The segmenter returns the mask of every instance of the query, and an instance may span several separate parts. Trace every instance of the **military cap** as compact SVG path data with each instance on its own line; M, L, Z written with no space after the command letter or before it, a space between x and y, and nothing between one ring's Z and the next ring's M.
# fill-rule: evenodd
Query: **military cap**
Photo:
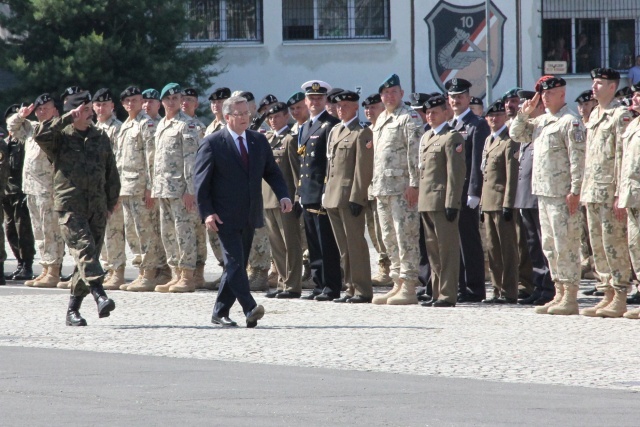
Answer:
M305 82L301 85L301 89L305 92L306 95L325 95L333 88L329 84L323 81L317 80L313 80Z
M305 98L305 94L302 92L298 91L291 95L287 101L288 102L286 102L288 106L292 106L299 102L303 101Z
M68 96L67 101L64 106L64 112L68 112L84 104L90 103L92 99L90 93L87 91L82 91L75 94Z
M574 101L578 103L591 101L593 98L593 94L592 90L586 90L581 93L580 94Z
M484 106L483 100L477 97L471 97L470 100L470 105L475 105Z
M267 94L266 96L262 98L258 105L258 109L260 109L274 103L278 103L278 99L275 96L271 94Z
M620 73L614 69L608 68L595 68L590 73L592 80L597 78L607 80L620 80Z
M62 93L60 98L63 103L68 96L76 94L82 92L82 89L78 86L71 86L67 88L66 88L63 93Z
M633 95L633 92L630 87L624 87L615 92L615 96L616 98L621 97L629 97Z
M239 96L245 98L247 102L250 102L255 100L255 97L252 92L246 91L242 91Z
M485 113L485 117L486 116L493 114L501 113L506 112L505 106L503 101L500 99L492 103L488 108Z
M121 92L120 97L121 101L129 97L142 94L141 90L138 87L134 86L128 86L125 90Z
M216 88L211 94L208 99L211 101L227 99L231 97L231 92L229 88L225 87L219 87L221 88Z
M441 95L437 95L437 96L430 97L424 104L423 109L423 111L425 111L432 108L440 106L446 106L447 103L445 98Z
M640 83L638 83L636 84L631 86L632 93L633 92L640 92Z
M6 121L8 117L12 115L17 113L20 110L21 106L20 104L13 104L8 107L4 114L4 117L5 121Z
M113 99L110 89L106 88L101 88L94 94L93 99L94 102L103 102L112 101Z
M335 95L336 95L344 91L344 89L340 88L333 88L327 92L327 99L329 103L334 103L339 102L335 100Z
M269 108L267 115L271 115L284 111L288 111L288 107L286 103L281 102L277 102Z
M366 107L365 106L377 104L382 102L381 99L379 92L368 96L362 103L362 107Z
M167 96L181 93L181 89L179 84L175 83L168 83L168 84L164 86L162 90L160 95L160 99L164 99Z
M505 100L509 98L513 98L518 97L519 99L518 92L519 91L523 89L519 87L513 87L503 94L502 99Z
M53 99L49 93L44 93L40 95L39 95L34 102L34 106L37 107L45 104L48 102L53 101Z
M546 75L539 78L535 86L535 92L539 92L552 89L558 87L566 86L566 82L563 78L555 76L550 75Z
M527 100L530 100L535 96L536 92L532 91L524 90L519 90L518 93L519 98Z
M454 78L449 80L445 83L445 88L449 95L453 95L468 92L472 85L469 81L464 79L458 78Z
M150 88L143 91L142 94L143 99L153 99L160 100L160 95L158 91L152 88Z
M347 101L356 102L360 99L359 95L355 92L348 90L343 90L343 91L333 96L336 103L342 101Z
M181 93L183 96L187 96L198 97L198 93L196 89L191 87L187 88L182 89Z
M423 105L423 104L432 96L426 93L412 93L411 96L411 107L414 109L422 109Z
M383 89L384 89L396 86L400 86L400 79L398 75L396 74L391 74L391 75L387 77L379 87L379 89L378 93L381 93Z

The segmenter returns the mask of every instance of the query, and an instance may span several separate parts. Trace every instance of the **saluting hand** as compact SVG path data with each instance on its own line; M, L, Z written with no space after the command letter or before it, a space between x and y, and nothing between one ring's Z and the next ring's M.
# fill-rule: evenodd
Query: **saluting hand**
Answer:
M524 114L528 115L532 114L535 110L537 106L540 101L541 95L540 97L540 92L537 92L531 100L526 100L523 104L521 108L521 112Z
M28 106L21 107L18 113L19 113L20 117L25 118L26 118L35 110L35 106L33 103Z

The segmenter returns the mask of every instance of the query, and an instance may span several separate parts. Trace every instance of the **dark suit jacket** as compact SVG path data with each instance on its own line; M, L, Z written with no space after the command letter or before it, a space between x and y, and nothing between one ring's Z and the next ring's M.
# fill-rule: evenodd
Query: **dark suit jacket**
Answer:
M460 117L454 129L463 136L465 140L466 172L465 183L463 188L462 201L463 206L466 206L467 195L481 197L482 191L483 180L481 168L482 156L485 141L491 132L489 127L485 120L468 111L464 116Z
M202 139L196 157L195 185L197 202L200 215L203 220L215 212L223 223L219 225L220 231L243 228L248 225L257 228L264 226L262 190L262 178L270 185L279 200L289 197L286 184L274 159L271 148L265 136L255 131L247 130L246 135L249 159L249 167L246 171L234 140L226 127Z
M514 207L520 209L538 209L537 196L532 194L532 169L533 163L534 147L532 142L527 142L520 145L518 183Z
M299 131L302 136L299 141L300 145L300 149L305 151L301 158L300 179L297 192L300 198L300 202L304 205L320 205L322 197L327 167L327 139L329 131L340 121L325 111L316 119L308 132L307 131L308 121Z

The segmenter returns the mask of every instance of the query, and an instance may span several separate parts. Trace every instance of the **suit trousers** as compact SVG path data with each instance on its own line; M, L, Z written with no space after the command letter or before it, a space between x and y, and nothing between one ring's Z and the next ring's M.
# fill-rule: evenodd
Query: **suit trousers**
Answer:
M419 268L419 280L422 286L425 286L425 293L432 296L431 270L431 267L429 262L427 249L426 246L425 236L424 225L422 221L420 221L419 244L420 255Z
M501 211L491 211L489 212L484 212L484 224L487 238L486 243L494 297L502 297L510 299L517 299L518 289L518 268L519 262L515 218L508 222L504 220L503 215Z
M301 289L302 263L302 249L301 245L299 220L293 212L286 213L282 213L280 208L273 208L269 209L265 209L265 223L268 234L269 241L276 270L280 279L277 287L285 291L300 293Z
M346 283L351 295L360 295L366 298L373 298L373 292L371 278L371 270L368 245L365 236L365 225L366 221L364 213L362 213L356 217L352 215L349 208L333 208L327 210L332 227L339 250L342 263L344 268L345 282Z
M548 261L543 252L541 230L538 207L529 209L521 209L522 223L523 228L526 234L526 242L533 269L533 283L535 287L535 292L539 293L541 297L553 298L555 294L555 290L550 271Z
M224 261L224 271L222 276L218 293L214 307L213 314L222 317L228 316L231 308L237 299L246 315L257 306L251 293L246 269L255 229L247 224L244 228L228 230L218 232Z
M601 281L597 285L598 289L604 291L612 287L617 290L626 290L629 283L631 268L629 257L629 250L627 238L627 222L617 220L614 215L612 203L587 203L587 217L589 225L589 234L593 252L595 267ZM578 264L578 272L580 275L580 268ZM579 217L578 213L574 216Z
M4 211L6 239L18 263L27 262L33 262L35 255L35 244L29 212L27 205L27 196L21 192L17 194L7 194L2 199L2 206Z
M519 288L530 294L534 292L535 286L533 280L533 266L527 243L527 233L523 223L522 216L519 209L516 209L514 213L514 218L516 221L516 230L518 249L519 266L518 269Z
M309 253L309 259L312 278L315 284L313 292L315 294L325 293L335 298L339 297L342 287L342 280L340 264L340 255L331 226L330 221L327 215L310 212L306 208L315 209L319 209L319 206L305 206L304 212L305 230Z
M421 212L421 218L424 225L426 247L431 267L431 277L433 292L432 297L437 300L445 300L450 303L455 304L457 300L457 294L460 262L459 264L460 254L458 218L451 222L447 221L444 211L436 211L432 212Z
M470 293L482 299L486 298L484 254L479 228L479 208L472 209L467 206L466 199L459 213L459 231L461 252L459 276L459 293L463 295Z

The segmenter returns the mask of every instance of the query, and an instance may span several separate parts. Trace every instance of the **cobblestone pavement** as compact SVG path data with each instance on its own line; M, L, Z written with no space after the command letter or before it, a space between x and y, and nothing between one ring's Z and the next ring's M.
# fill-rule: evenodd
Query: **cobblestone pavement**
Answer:
M98 319L94 302L87 297L81 311L90 325L85 328L66 328L64 320L68 291L28 289L18 284L10 283L0 290L0 345L64 349L285 365L466 378L510 382L567 385L640 391L640 370L639 363L640 321L629 320L535 315L531 307L511 306L486 307L479 304L461 304L454 308L442 309L407 306L350 305L297 300L282 301L266 299L261 295L256 295L258 303L265 305L266 314L256 329L218 327L211 325L210 319L215 293L206 291L184 294L134 293L114 291L109 293L118 306L110 318ZM242 313L236 304L230 316L243 326ZM582 297L581 306L591 305L598 298ZM127 279L135 278L135 271L128 269ZM209 266L208 271L219 272L219 267Z

